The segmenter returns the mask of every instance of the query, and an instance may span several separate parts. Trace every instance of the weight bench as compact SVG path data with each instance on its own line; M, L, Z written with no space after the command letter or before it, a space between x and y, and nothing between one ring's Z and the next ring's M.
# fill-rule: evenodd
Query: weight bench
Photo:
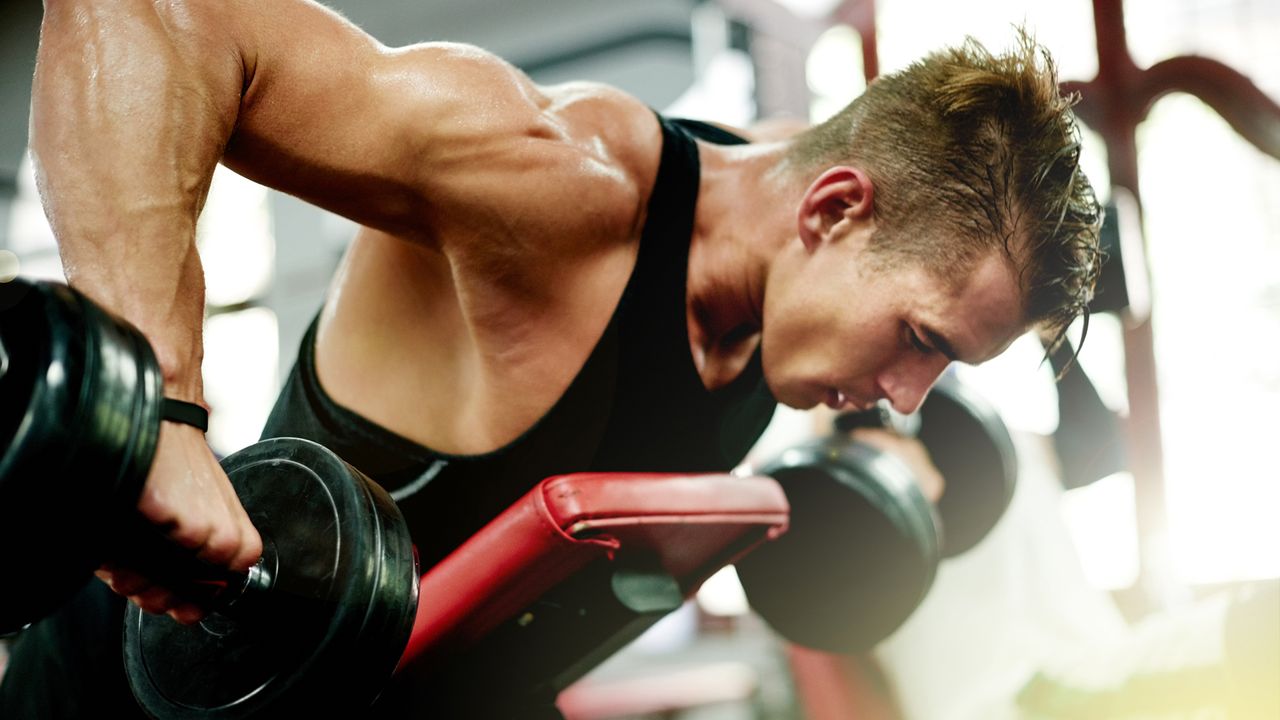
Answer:
M790 510L782 490L771 478L722 475L617 474L589 473L548 478L422 576L416 622L397 671L413 675L414 693L447 688L443 695L481 702L496 699L515 705L532 697L552 697L675 608L717 570L786 530Z

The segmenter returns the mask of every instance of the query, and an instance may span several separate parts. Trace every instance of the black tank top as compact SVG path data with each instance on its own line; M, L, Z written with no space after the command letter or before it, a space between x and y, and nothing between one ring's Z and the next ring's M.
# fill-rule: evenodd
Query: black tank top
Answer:
M319 385L314 364L315 322L304 336L297 361L266 424L262 437L299 436L325 445L390 491L406 516L425 570L546 477L584 471L655 472L724 472L738 464L768 425L777 404L763 381L759 350L735 381L714 391L706 390L692 360L686 322L686 276L700 172L698 153L692 135L720 144L741 144L746 140L708 124L660 118L664 146L635 266L613 317L582 369L556 404L532 427L508 445L489 453L460 456L437 452L396 434L335 403Z

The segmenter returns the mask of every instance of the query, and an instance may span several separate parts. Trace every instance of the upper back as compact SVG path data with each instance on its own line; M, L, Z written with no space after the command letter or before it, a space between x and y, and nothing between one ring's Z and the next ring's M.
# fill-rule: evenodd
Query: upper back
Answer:
M662 143L656 116L641 104L619 92L587 83L541 88L504 62L468 47L440 46L430 49L437 63L452 67L429 92L438 100L420 109L417 134L406 143L406 159L415 163L421 201L416 229L412 233L364 231L351 248L336 279L317 340L319 375L338 401L427 445L461 452L501 445L541 416L562 393L599 339L631 273ZM467 409L432 428L422 421L423 407ZM414 390L401 383L394 391L375 379L390 376L413 378Z
M257 31L244 40L245 90L222 161L241 174L372 228L449 254L451 261L510 263L510 258L557 248L572 251L581 247L582 236L619 236L635 226L644 206L645 185L656 171L657 123L642 104L623 93L592 83L540 88L516 67L479 48L455 43L427 43L388 49L342 19L308 4L283 4L277 14L254 19L253 26L290 21L315 37L304 41L298 33Z

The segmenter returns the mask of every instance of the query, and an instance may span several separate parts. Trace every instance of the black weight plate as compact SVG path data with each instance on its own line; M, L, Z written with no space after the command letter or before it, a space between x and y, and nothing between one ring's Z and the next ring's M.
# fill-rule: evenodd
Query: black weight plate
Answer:
M157 363L143 335L126 323L100 309L79 293L61 284L19 280L0 284L0 343L4 344L8 367L0 378L0 543L5 572L24 579L25 592L7 594L0 602L0 633L51 612L88 580L90 572L102 562L103 543L98 541L119 515L133 508L152 460L160 424L161 379Z
M890 455L843 437L793 447L756 470L780 482L791 506L790 527L785 535L754 550L737 564L737 571L752 608L783 636L794 643L830 652L855 653L868 650L895 630L922 601L933 581L939 559L938 540L931 508L914 481L907 466Z
M416 611L418 582L416 559L403 518L386 492L324 448L303 439L273 439L256 444L226 458L222 463L250 517L277 558L276 581L266 598L243 598L255 605L230 618L217 614L188 627L163 616L147 615L132 605L125 615L125 660L130 683L143 709L160 718L209 718L284 717L286 712L354 713L369 705L390 677L406 645Z
M973 548L993 529L1010 504L1016 484L1017 464L1012 439L1004 423L992 405L969 387L948 374L939 380L920 410L921 422L919 437L946 482L946 488L937 505L937 513L941 521L944 557L953 557Z

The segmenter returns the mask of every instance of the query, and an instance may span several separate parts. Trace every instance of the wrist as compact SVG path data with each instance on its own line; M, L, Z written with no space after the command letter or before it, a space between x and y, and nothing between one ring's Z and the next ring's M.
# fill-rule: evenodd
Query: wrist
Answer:
M208 432L209 411L206 405L191 403L170 397L165 397L162 402L162 420L177 423L195 428L204 433Z

